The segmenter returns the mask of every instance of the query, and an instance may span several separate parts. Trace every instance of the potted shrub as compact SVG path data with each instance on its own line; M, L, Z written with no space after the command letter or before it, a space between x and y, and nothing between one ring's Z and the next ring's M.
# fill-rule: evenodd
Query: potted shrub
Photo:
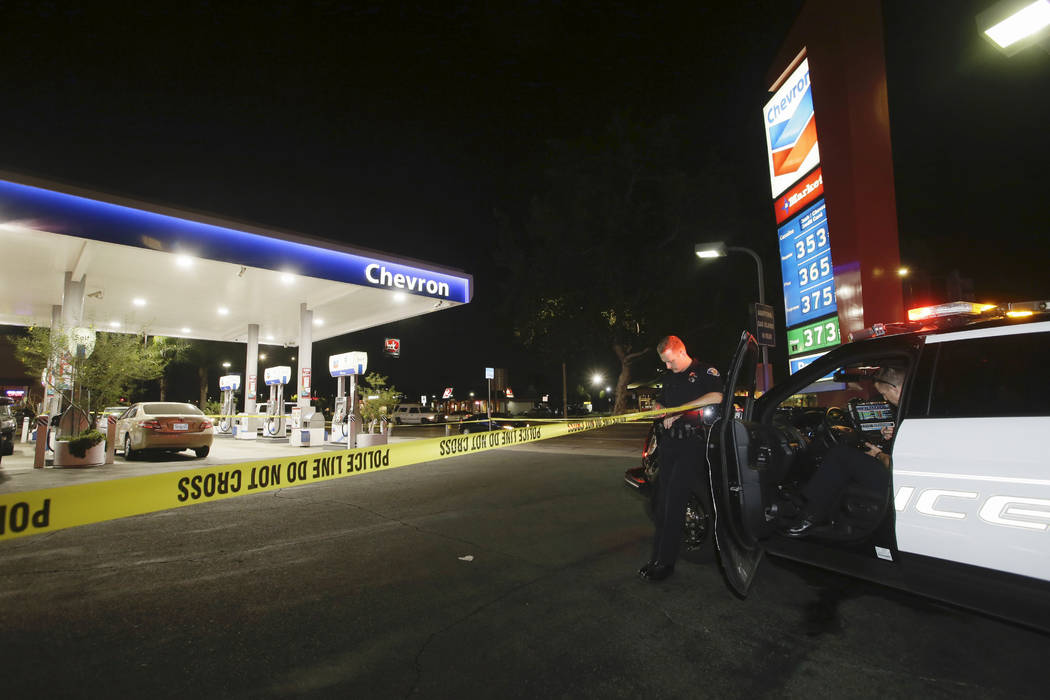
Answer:
M76 435L59 437L55 444L54 466L71 467L85 467L100 466L105 463L106 451L105 437L100 431L92 429L80 433Z
M387 378L375 372L367 374L359 388L362 399L361 412L361 430L357 436L356 447L365 447L387 443L390 430L390 419L399 402L399 395L394 387L387 385Z

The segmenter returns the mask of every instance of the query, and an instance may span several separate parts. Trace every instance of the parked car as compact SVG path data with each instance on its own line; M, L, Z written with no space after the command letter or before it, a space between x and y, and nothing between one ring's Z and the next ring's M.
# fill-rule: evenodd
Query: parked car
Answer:
M123 448L125 459L132 460L145 451L167 452L172 453L192 449L197 458L204 458L209 454L213 439L213 424L198 407L188 403L166 402L143 402L132 405L119 418L116 429L117 445Z
M439 422L443 419L443 415L424 407L420 404L404 403L398 406L394 412L393 419L396 424L412 424L435 423Z
M6 456L13 454L13 445L15 432L17 428L17 421L13 413L12 408L14 401L8 397L0 397L0 455Z
M464 420L471 415L468 411L464 411L455 411L445 414L444 417L445 422L460 422Z
M555 413L548 406L537 406L526 411L520 414L521 417L543 419L555 419L560 417L560 415Z
M501 430L509 430L529 425L524 420L512 418L505 413L493 413L490 418L486 413L468 415L460 424L459 432L463 434Z

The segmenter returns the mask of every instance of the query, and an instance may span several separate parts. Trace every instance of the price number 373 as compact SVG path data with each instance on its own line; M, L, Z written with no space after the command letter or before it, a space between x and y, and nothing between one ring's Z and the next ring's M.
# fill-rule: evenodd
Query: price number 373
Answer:
M834 344L839 342L837 324L833 322L829 322L810 328L804 330L802 336L802 349L809 348L816 346L823 346L829 344Z

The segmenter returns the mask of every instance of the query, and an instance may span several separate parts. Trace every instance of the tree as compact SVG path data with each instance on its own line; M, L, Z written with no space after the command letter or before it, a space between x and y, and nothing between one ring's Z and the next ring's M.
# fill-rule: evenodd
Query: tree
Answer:
M363 379L360 389L362 399L361 420L366 433L382 432L385 425L391 420L399 402L400 394L393 385L388 385L386 377L376 372L370 372Z
M567 353L611 353L619 363L614 412L624 412L632 363L653 349L657 341L684 311L682 284L693 276L687 266L696 264L692 249L702 207L711 201L732 200L727 184L687 174L688 157L677 134L683 132L682 125L670 118L645 126L618 116L604 131L573 141L551 142L546 156L542 191L533 197L527 214L520 223L503 213L498 261L505 270L507 306L515 321L515 335L520 342L550 360L567 358Z
M89 356L83 359L69 358L74 367L76 390L73 399L86 405L89 399L96 413L127 395L135 382L157 379L163 372L167 360L143 335L96 332L94 348ZM16 355L31 374L42 375L53 359L68 357L70 332L62 328L30 327L25 335L15 341Z

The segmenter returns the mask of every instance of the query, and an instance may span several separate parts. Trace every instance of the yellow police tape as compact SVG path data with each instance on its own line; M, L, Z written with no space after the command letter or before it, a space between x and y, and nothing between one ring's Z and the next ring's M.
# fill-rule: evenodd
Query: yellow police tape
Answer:
M554 438L666 414L680 409L663 409L616 416L574 420L565 422L417 440L373 447L320 452L233 464L211 466L166 473L115 479L18 493L0 494L0 541L213 501L303 485Z

